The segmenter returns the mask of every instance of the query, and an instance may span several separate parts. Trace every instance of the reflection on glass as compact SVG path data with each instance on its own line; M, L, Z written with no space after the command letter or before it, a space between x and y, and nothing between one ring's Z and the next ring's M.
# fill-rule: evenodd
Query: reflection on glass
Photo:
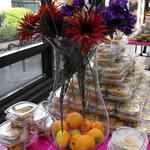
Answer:
M41 54L40 54L18 62L8 66L1 68L0 69L0 97L1 97L13 91L30 82L37 77L41 75L42 75L42 65Z

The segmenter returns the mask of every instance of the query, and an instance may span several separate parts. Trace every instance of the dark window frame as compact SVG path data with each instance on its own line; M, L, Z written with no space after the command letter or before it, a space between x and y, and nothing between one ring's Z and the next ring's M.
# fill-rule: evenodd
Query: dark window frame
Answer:
M1 98L0 99L0 113L1 117L0 118L0 122L4 121L4 110L11 105L19 101L31 101L37 103L38 103L48 97L49 94L52 89L54 72L54 68L53 51L52 46L48 43L44 43L40 42L42 43L34 44L31 46L27 46L23 48L17 50L13 50L3 53L5 54L0 55L0 68L7 66L22 60L29 58L38 54L42 54L42 63L43 75L35 79L19 88Z

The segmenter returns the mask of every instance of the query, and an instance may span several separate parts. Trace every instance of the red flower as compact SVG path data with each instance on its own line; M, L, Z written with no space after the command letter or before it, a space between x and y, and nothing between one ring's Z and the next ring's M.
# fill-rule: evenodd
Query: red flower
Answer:
M107 31L102 24L102 19L96 14L95 10L93 10L90 15L89 13L85 11L82 15L82 13L79 13L72 18L70 17L68 17L67 21L70 25L70 27L69 28L65 30L65 34L71 37L71 42L73 42L77 40L80 40L82 44L81 48L82 50L82 54L84 54L87 48L88 52L89 52L91 47L95 45L98 41L102 41L103 42L107 41L103 33Z
M45 13L46 11L46 13L50 19L52 16L52 14L54 18L57 19L62 18L62 15L60 11L57 6L56 6L54 2L50 5L46 5L48 4L40 6L38 16L41 17L44 11Z
M34 34L39 33L38 27L37 23L39 22L39 18L36 14L35 16L34 13L30 12L26 14L20 23L20 27L18 31L21 42L22 41L31 39Z
M40 7L39 10L38 17L39 15L40 20L40 24L41 30L43 34L43 35L51 37L55 37L59 35L60 36L62 35L63 19L63 17L60 11L57 6L56 6L54 2L50 5L47 5L47 4Z

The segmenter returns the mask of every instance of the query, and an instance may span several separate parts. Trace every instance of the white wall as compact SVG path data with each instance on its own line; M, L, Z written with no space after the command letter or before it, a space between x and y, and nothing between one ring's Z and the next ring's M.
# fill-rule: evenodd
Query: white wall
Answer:
M0 10L3 10L11 8L11 0L0 0Z
M137 17L137 26L136 24L137 28L142 24L143 24L144 16L145 0L138 0L138 4Z
M108 6L109 5L109 1L111 0L105 0L105 5Z

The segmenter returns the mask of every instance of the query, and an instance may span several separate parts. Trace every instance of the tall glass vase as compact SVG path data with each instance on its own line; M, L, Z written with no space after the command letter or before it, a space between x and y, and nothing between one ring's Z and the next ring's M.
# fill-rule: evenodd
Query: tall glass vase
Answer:
M109 133L109 119L108 115L101 92L97 72L97 64L94 63L95 53L95 48L91 50L89 54L88 53L86 58L85 55L81 54L81 50L79 49L80 45L76 43L71 45L70 49L63 49L63 54L61 50L64 46L59 46L57 42L54 41L54 43L51 43L53 47L54 51L55 65L55 70L53 90L49 97L49 113L54 116L56 120L53 124L51 130L52 139L54 144L55 149L66 149L87 150L91 149L96 150L103 144ZM80 135L72 144L72 138L76 134ZM59 136L65 137L65 142L60 138L59 140Z

